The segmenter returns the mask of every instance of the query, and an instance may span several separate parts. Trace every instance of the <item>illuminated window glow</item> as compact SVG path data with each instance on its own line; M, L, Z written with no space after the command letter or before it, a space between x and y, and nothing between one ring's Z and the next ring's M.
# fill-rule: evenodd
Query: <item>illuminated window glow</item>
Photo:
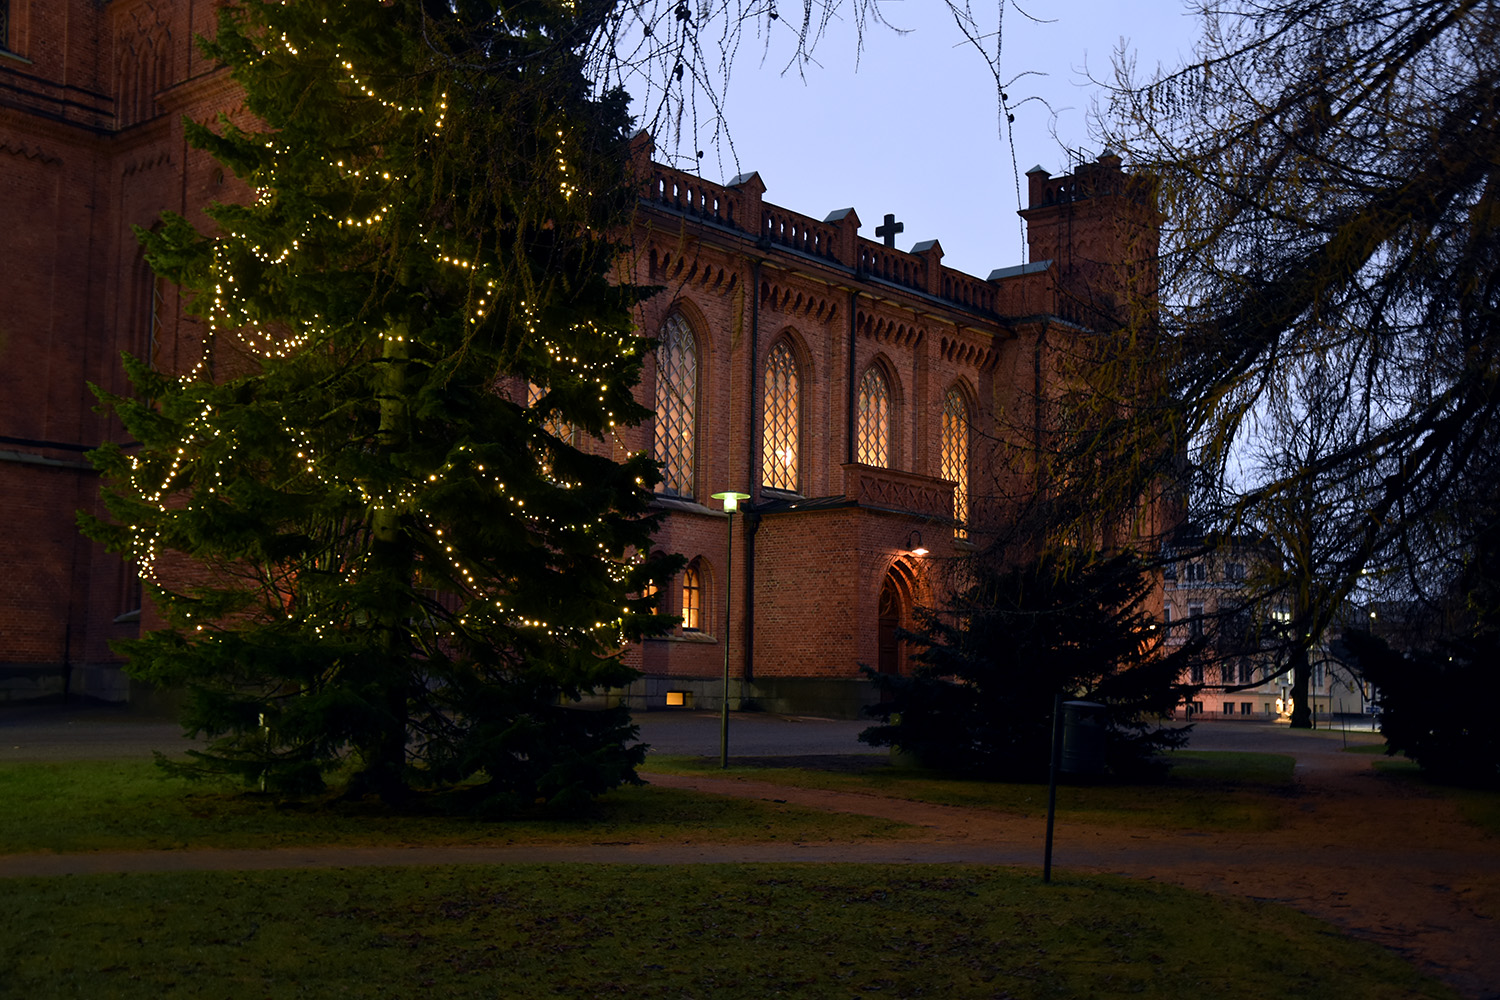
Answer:
M796 362L789 343L783 340L772 351L766 365L763 414L763 482L765 486L794 492L798 490L800 403L800 385Z
M662 492L690 498L694 493L693 465L696 428L696 399L698 376L696 347L691 329L681 315L673 314L662 325L657 352L654 458L663 466Z
M560 418L555 410L544 415L541 425L546 432L565 442L573 443L575 430L572 424ZM528 382L527 401L528 408L535 408L544 394L544 390L535 384Z
M945 398L942 423L941 462L941 477L955 483L953 514L956 522L955 537L967 538L969 469L969 433L970 419L968 406L962 394L956 387L949 390Z
M890 463L891 396L888 382L878 367L871 367L861 380L858 391L856 425L856 460L862 464L879 467L888 467Z
M695 564L688 566L683 575L681 617L684 631L701 631L702 605L702 586L698 568Z

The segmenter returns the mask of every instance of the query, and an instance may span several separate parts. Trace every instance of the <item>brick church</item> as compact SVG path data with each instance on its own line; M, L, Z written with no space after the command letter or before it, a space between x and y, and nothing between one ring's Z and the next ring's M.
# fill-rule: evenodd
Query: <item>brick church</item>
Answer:
M636 172L643 185L626 269L663 291L640 308L639 324L660 343L638 391L655 418L593 448L651 451L664 467L657 502L667 513L656 543L690 560L661 602L681 626L626 653L645 676L621 696L636 708L719 707L727 656L731 707L847 715L872 696L858 669L908 670L895 630L912 621L913 608L938 602L960 555L1012 529L1021 503L1044 482L1045 400L1055 389L1056 353L1107 324L1127 269L1139 281L1155 259L1155 213L1110 153L1061 178L1033 168L1025 217L1031 262L976 277L944 266L938 239L899 249L892 217L868 239L853 208L809 217L764 200L775 179L748 173L721 185L654 162L649 137L638 138ZM74 511L99 508L97 478L83 454L117 430L95 411L87 382L123 392L122 350L177 372L195 363L200 345L170 286L151 275L131 230L170 208L204 224L199 208L238 190L215 162L185 144L181 119L207 120L238 104L231 82L194 48L192 37L214 30L214 0L0 0L0 312L0 500L9 529L0 538L0 701L66 692L119 701L137 696L107 642L135 635L154 618L132 569L76 533ZM747 493L731 521L713 493Z

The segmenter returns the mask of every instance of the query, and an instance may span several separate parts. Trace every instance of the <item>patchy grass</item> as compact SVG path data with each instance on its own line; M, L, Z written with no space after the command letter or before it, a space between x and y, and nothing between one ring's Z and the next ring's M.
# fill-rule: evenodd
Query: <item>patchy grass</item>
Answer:
M1373 766L1385 780L1399 782L1424 794L1443 798L1454 802L1462 820L1491 837L1500 837L1500 791L1449 785L1433 781L1426 776L1416 761L1400 756L1373 761Z
M1178 784L1189 787L1206 787L1211 786L1286 791L1292 787L1295 757L1283 754L1225 751L1175 751L1168 757L1173 769L1163 785Z
M1385 755L1387 744L1383 742L1377 742L1353 745L1343 748L1343 752L1359 754L1380 755Z
M0 765L0 850L5 852L310 846L315 845L498 845L524 843L679 842L834 841L899 838L917 832L912 826L868 817L825 813L793 806L647 787L620 789L599 800L594 816L581 820L522 819L497 822L434 814L391 815L373 806L329 800L295 803L229 786L195 784L169 776L147 761L11 763Z
M1500 837L1500 792L1474 789L1446 789L1445 792L1457 800L1459 811L1464 820L1482 831L1489 837Z
M1172 754L1173 770L1166 778L1147 784L1069 784L1058 791L1058 816L1095 825L1180 830L1272 830L1283 824L1293 786L1294 759L1287 755L1198 751L1179 751ZM818 767L818 758L744 758L726 770L719 769L716 758L653 756L647 759L646 770L666 773L723 775L769 781L790 786L870 793L917 801L984 809L1023 816L1046 813L1047 785L956 779L928 770L892 766L877 756L830 758L831 770Z
M968 866L762 865L666 866L555 865L93 876L8 880L0 925L0 975L14 994L34 1000L71 996L156 999L164 995L290 997L451 998L635 997L752 1000L785 995L811 1000L854 997L1067 998L1142 994L1163 1000L1254 1000L1276 996L1317 996L1323 1000L1452 1000L1456 996L1392 954L1287 908L1108 877L1070 878L1044 887L1034 873Z

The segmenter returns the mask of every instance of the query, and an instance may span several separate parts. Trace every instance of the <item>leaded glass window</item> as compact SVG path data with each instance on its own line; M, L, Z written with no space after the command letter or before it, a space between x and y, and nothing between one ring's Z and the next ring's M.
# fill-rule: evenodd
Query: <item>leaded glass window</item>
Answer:
M679 314L672 314L664 323L660 334L657 357L655 412L655 458L663 467L662 491L690 498L694 492L693 469L696 427L697 360L694 337L686 321Z
M160 353L162 345L165 313L165 300L164 289L165 279L153 274L151 284L151 300L148 331L147 358L149 367L153 370L159 370Z
M857 399L856 456L858 462L869 466L888 467L890 463L891 417L891 395L887 379L878 367L870 367L860 382Z
M694 563L689 565L684 572L683 577L681 610L682 628L686 631L699 631L702 627L702 583L698 565Z
M800 387L797 366L790 344L782 340L771 352L766 366L763 412L763 486L795 492L798 488L799 434L800 424Z
M572 424L560 418L555 410L545 415L541 423L542 428L553 436L565 442L572 443L574 439L574 429ZM528 408L535 408L540 401L544 393L543 389L535 384L528 382L527 401Z
M967 535L966 526L968 522L969 437L969 417L968 406L962 394L956 387L949 390L945 398L942 423L941 462L941 477L955 482L954 499L955 536L961 538Z

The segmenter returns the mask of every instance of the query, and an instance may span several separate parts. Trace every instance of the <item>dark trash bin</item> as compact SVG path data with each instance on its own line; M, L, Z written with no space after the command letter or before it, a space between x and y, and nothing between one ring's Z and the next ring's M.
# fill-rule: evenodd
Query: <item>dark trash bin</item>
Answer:
M1084 701L1063 702L1063 745L1059 769L1064 773L1078 775L1097 775L1105 772L1105 741L1107 709L1103 704Z

